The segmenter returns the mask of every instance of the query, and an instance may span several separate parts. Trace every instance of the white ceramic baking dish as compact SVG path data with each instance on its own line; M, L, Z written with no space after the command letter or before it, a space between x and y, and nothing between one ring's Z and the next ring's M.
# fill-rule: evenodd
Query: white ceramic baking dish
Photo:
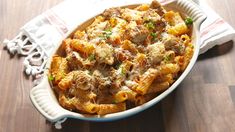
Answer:
M163 6L167 9L178 11L183 14L190 17L194 20L193 27L193 41L195 49L194 52L193 56L189 64L186 69L182 74L174 83L172 83L174 84L161 94L150 101L140 106L121 112L110 114L100 117L96 115L92 116L91 115L89 116L69 111L61 107L58 102L54 92L49 83L47 75L47 70L44 74L44 76L42 82L31 90L30 94L30 98L33 104L38 111L48 120L52 122L56 122L65 118L74 118L83 120L96 121L110 121L128 117L129 116L136 114L152 106L160 101L165 97L171 93L182 81L186 76L192 68L196 61L199 53L200 42L200 38L199 32L200 26L202 23L206 18L205 14L204 14L196 4L189 0L176 0L170 2ZM122 6L133 7L143 3L137 3L134 5L124 5ZM51 60L47 62L47 68L49 68Z

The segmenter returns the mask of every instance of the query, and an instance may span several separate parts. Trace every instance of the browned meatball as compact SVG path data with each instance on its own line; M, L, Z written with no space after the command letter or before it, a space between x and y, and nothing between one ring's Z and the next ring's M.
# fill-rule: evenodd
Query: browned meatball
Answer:
M138 25L132 29L127 30L125 34L126 34L127 39L129 39L134 43L139 44L143 42L147 37L149 33L148 29L144 26L142 25Z
M107 19L110 19L112 17L120 17L121 12L120 14L121 8L108 8L110 9L106 9L102 15Z

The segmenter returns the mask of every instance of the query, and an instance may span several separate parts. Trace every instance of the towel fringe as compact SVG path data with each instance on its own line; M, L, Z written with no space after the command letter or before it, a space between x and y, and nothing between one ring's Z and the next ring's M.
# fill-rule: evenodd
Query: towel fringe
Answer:
M45 52L46 51L43 47L36 43L31 41L32 40L28 35L23 32L25 31L21 31L16 37L11 40L5 39L3 42L4 46L7 48L11 55L12 54L17 54L21 55L26 56L23 62L24 68L24 70L27 75L31 75L36 78L35 82L39 83L37 80L41 78L41 75L40 78L36 77L36 75L41 74L44 72L48 56Z

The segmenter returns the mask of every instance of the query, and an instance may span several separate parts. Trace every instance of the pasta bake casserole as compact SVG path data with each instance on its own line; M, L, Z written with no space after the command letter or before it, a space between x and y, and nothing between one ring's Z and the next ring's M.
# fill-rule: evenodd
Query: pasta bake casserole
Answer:
M62 52L53 56L48 77L57 96L59 104L66 109L79 113L103 115L123 111L141 105L157 96L162 92L169 88L185 69L189 63L194 51L193 45L191 42L191 37L192 19L187 17L183 18L178 12L172 11L167 11L155 0L150 4L143 4L133 9L127 8L114 8L106 9L101 15L97 16L93 22L83 30L77 30L68 38L64 40L61 46Z

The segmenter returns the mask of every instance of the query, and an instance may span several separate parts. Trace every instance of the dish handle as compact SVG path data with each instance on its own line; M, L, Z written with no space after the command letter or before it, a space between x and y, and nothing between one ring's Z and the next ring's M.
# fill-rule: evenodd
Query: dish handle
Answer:
M200 31L200 27L202 23L206 20L207 16L206 15L202 10L199 5L198 6L195 2L188 0L176 0L176 2L178 6L178 8L180 8L186 11L187 14L192 17L193 20L195 25L196 25L197 30Z
M34 87L33 88L30 92L30 99L36 109L47 119L51 122L59 122L64 120L68 115L67 114L66 115L67 111L61 108L57 102L55 104L56 98L56 97L50 96L55 94L50 94L50 92L53 92L52 89L48 88L50 85L48 79L47 81L47 77L43 77L43 78L42 82L38 85Z

